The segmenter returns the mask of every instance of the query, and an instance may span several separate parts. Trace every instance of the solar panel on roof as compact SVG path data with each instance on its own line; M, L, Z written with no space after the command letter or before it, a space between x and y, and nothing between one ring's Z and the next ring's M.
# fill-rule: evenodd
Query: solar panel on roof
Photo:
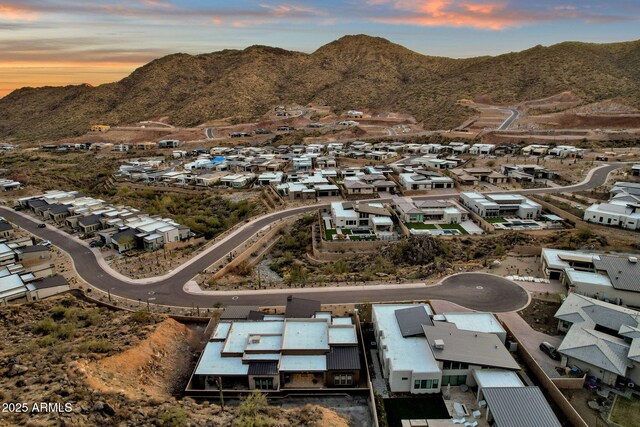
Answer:
M418 306L409 308L396 310L395 313L396 318L403 337L408 337L424 335L422 325L433 325L433 322L425 310L424 306Z

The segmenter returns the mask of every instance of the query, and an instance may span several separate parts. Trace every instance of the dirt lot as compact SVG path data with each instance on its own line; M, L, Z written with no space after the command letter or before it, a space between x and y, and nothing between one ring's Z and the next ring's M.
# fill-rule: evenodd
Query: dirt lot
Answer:
M554 315L559 308L561 304L556 296L556 301L544 300L536 298L531 300L531 304L519 312L520 316L535 330L550 335L557 335L557 329L558 321L554 317ZM555 296L551 296L551 299Z

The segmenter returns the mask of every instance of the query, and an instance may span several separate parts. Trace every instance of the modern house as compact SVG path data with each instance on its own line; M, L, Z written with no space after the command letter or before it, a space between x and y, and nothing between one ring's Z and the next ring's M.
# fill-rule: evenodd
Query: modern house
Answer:
M20 182L9 179L0 179L0 191L7 191L16 190L22 188L22 184Z
M547 277L560 279L567 288L576 293L603 300L636 307L640 307L640 264L637 256L621 256L601 254L592 254L570 251L543 249L541 258L543 271Z
M450 171L456 181L463 185L473 185L480 182L484 182L492 184L499 184L506 183L508 179L506 176L489 168L479 168L457 168Z
M460 199L463 205L483 218L502 217L517 217L523 219L535 219L542 213L542 209L541 205L521 195L515 194L491 194L485 195L473 192L460 193Z
M501 168L501 173L517 182L528 182L532 183L549 179L553 179L556 175L555 173L550 171L543 166L535 165L503 165Z
M478 155L487 155L493 153L495 149L496 148L494 144L490 144L476 143L469 149L469 153L471 154Z
M217 380L221 380L221 389L240 391L256 389L266 391L353 389L361 387L361 357L359 349L356 328L350 317L334 317L328 312L315 312L311 318L298 318L252 312L260 320L223 320L217 325L198 362L189 386L191 390L218 391Z
M632 387L640 383L640 312L573 293L571 292L554 316L559 320L558 331L567 333L558 349L562 357L561 361L562 367L578 368L589 375L597 378L608 386L621 388Z
M6 222L0 222L0 238L2 239L6 239L12 234L13 230L13 229L12 225Z
M547 145L533 144L522 148L521 153L524 155L528 156L532 155L537 156L542 156L546 155L549 150L550 147Z
M412 173L403 173L399 174L399 179L400 183L404 188L405 190L414 191L422 191L436 189L449 189L454 187L452 178L442 176L435 173L419 170L417 170Z
M466 210L453 201L445 200L413 200L409 198L394 198L393 205L400 219L406 223L428 223L451 224L458 224L468 220L468 214Z
M394 226L391 213L382 203L363 203L341 202L331 202L331 228L355 231L357 232L370 231L374 233L379 239L388 240L394 238Z
M373 304L372 309L372 320L384 378L388 380L391 392L405 392L415 394L440 392L443 386L465 384L469 386L477 386L473 371L491 368L509 371L519 371L520 367L507 350L498 334L477 331L475 327L470 330L460 329L454 323L434 317L430 307L425 304ZM473 323L460 320L465 326ZM487 325L482 322L480 328Z
M605 225L616 226L632 230L640 230L640 184L623 182L616 182L610 191L610 200L606 203L596 203L585 209L583 217L584 221Z

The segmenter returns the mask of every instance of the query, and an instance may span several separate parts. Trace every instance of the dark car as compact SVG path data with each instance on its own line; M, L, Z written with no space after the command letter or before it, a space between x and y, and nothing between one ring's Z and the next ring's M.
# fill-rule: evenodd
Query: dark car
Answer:
M42 223L40 224L38 224L38 228L46 228L46 224Z
M550 357L555 360L560 360L561 358L560 354L554 346L547 342L542 342L539 347L541 351L548 355Z

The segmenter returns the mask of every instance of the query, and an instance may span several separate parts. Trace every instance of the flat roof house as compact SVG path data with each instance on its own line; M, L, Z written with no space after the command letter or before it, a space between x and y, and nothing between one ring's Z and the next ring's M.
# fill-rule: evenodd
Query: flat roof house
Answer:
M416 171L412 173L403 173L399 174L399 179L400 183L406 190L415 191L421 191L435 189L444 189L453 188L453 179L424 171Z
M601 254L593 254L571 251L564 251L548 249L542 249L542 264L545 275L551 278L559 279L571 291L590 297L636 307L640 307L640 264L637 256L624 256Z
M252 390L275 391L291 389L324 390L329 389L360 388L360 374L361 364L356 329L350 318L335 318L329 313L317 312L310 318L299 318L265 315L259 321L221 321L215 329L198 362L189 386L193 390L219 390L215 380L221 378L223 390Z
M511 217L516 216L522 219L535 219L542 213L542 209L541 205L521 195L513 194L491 194L485 195L473 192L465 192L460 194L460 199L463 205L484 218L491 217Z
M413 200L409 198L394 198L392 203L401 220L407 223L440 223L445 224L460 223L467 220L467 211L454 202L446 200L440 200L436 201L430 200Z
M13 228L11 224L4 222L0 222L0 238L4 238L5 239L9 237L13 231Z
M372 230L379 239L392 239L394 236L394 225L391 218L392 214L380 203L362 203L340 202L331 202L331 220L334 228L353 230L364 229Z
M605 225L616 226L632 230L640 230L640 191L633 186L619 185L624 183L616 183L611 191L611 199L606 203L595 203L585 209L583 217L584 221Z

